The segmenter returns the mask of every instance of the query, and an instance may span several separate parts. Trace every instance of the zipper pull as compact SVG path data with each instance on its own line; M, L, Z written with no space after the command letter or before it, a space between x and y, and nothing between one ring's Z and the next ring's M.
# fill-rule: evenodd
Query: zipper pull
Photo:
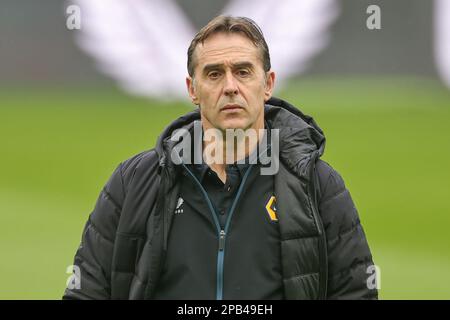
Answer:
M222 251L224 250L225 244L225 238L226 234L224 230L222 230L220 231L219 244L219 250Z

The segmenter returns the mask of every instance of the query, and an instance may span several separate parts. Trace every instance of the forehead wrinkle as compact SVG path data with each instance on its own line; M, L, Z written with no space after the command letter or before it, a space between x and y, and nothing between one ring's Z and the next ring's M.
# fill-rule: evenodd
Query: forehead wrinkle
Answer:
M257 47L256 49L239 46L231 46L226 48L213 48L209 49L201 48L198 53L198 62L199 66L204 65L206 59L212 59L212 61L207 64L210 65L219 65L223 66L229 64L232 66L243 62L247 62L254 65L254 59L261 60L257 51ZM233 56L227 56L232 52Z
M216 48L206 49L200 50L199 55L199 59L211 57L212 58L223 56L227 56L230 54L234 54L238 57L241 57L247 55L251 55L253 50L247 48L232 46L234 47L222 48Z

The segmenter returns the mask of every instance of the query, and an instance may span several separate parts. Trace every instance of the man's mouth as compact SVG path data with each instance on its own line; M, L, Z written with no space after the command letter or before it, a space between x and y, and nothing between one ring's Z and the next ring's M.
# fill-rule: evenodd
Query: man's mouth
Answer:
M236 112L242 109L243 109L240 105L236 104L228 104L226 105L220 109L220 111L227 112Z

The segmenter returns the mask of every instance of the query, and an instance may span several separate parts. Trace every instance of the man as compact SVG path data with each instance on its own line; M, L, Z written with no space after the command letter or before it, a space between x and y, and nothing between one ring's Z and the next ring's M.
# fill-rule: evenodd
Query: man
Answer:
M194 38L188 50L188 75L186 82L190 98L199 108L174 121L160 136L155 148L137 155L120 164L102 191L95 207L87 222L74 263L79 269L80 286L66 289L64 299L377 299L377 290L370 285L372 258L356 209L340 175L319 158L324 152L325 139L322 131L313 120L286 102L271 96L276 74L271 70L269 50L260 29L251 19L219 16L208 23ZM241 130L256 132L256 139L227 137L227 132ZM262 161L269 152L276 165ZM272 174L263 174L263 169L272 170ZM194 134L200 123L201 134Z

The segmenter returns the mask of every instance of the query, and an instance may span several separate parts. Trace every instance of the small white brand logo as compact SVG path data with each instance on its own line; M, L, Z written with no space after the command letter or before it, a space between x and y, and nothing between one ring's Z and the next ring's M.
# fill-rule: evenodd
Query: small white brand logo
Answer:
M179 197L181 198L178 198L177 204L175 210L175 212L173 213L178 214L183 213L183 209L182 206L184 202L183 198Z

